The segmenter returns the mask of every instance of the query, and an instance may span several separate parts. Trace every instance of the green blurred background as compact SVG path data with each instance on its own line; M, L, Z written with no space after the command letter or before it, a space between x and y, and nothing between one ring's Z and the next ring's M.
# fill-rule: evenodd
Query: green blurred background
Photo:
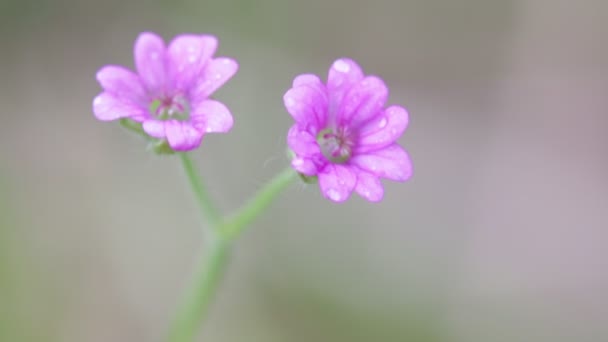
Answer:
M180 32L210 32L220 37L220 54L239 59L240 73L216 94L231 108L237 122L229 135L209 135L194 156L212 194L225 212L233 209L288 163L285 157L285 135L292 121L282 106L282 96L296 74L309 72L325 75L332 61L344 55L356 59L368 73L382 76L391 89L390 103L405 105L411 113L411 125L401 141L414 159L415 175L407 184L386 183L385 201L373 205L355 197L341 206L322 199L316 186L294 185L241 239L200 341L376 341L421 342L608 341L608 16L607 1L523 0L516 1L438 0L235 1L1 0L0 5L0 312L0 341L161 341L201 245L199 217L177 159L146 154L144 143L114 124L96 122L91 111L91 100L100 90L93 75L104 64L132 65L132 44L140 31L151 30L169 39Z

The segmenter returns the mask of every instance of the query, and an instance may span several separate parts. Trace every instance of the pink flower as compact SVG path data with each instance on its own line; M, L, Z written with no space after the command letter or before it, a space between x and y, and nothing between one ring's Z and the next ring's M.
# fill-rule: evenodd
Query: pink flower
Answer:
M288 90L284 96L284 104L296 122L288 132L287 143L295 155L291 163L293 168L305 176L317 176L320 188L324 196L335 202L341 202L348 199L353 190L366 199L374 202L382 200L384 192L380 177L403 182L412 176L412 164L406 151L395 142L408 126L408 113L403 107L395 106L385 107L389 89L380 78L373 76L365 76L359 66L351 59L340 59L335 61L329 71L326 85L316 75L304 74L294 79L292 88Z
M233 124L232 115L225 105L208 97L236 73L238 65L234 59L220 57L213 58L219 41L213 36L185 34L175 37L167 47L162 39L158 35L146 32L140 34L135 43L134 52L137 74L121 66L109 65L100 69L97 74L97 79L104 90L93 100L93 111L98 120L107 121L125 118L141 123L144 131L153 138L166 140L174 151L186 151L198 147L204 134L211 132L228 132Z

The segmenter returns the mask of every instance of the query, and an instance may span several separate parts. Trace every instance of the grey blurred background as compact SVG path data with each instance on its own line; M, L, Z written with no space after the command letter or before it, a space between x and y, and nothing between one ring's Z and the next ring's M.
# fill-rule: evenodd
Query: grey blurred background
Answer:
M285 135L292 121L282 106L282 97L295 75L311 71L324 77L332 61L344 55L356 59L368 73L382 76L391 89L390 102L408 107L412 123L400 141L413 156L415 176L405 184L385 182L385 201L372 205L356 197L339 206L321 198L317 186L294 185L239 240L229 271L199 341L426 341L431 342L608 341L608 58L608 1L523 0L516 1L444 0L175 1L1 0L0 13L0 341L162 341L175 304L189 276L201 244L200 219L176 158L146 154L144 143L115 124L96 122L91 111L91 100L100 90L93 75L104 64L132 65L132 45L139 32L150 29L168 39L182 32L208 32L220 37L219 54L238 58L241 71L216 95L232 109L236 122L229 135L208 135L194 157L213 195L226 213L236 207L285 165Z

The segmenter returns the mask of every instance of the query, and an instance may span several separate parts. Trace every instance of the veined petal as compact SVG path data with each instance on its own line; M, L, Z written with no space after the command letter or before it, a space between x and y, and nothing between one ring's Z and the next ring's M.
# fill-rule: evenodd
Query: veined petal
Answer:
M149 115L146 109L138 106L127 100L116 97L113 93L103 92L94 98L93 103L93 111L97 119L104 121L110 121L122 118L130 118L136 121L141 122Z
M380 149L393 143L402 135L408 125L409 119L407 111L403 107L397 106L391 106L385 110L383 114L363 124L359 130L357 146L355 148L355 153L363 153Z
M355 61L345 58L335 60L330 69L328 75L327 88L329 93L331 106L337 106L342 100L345 94L350 88L352 86L364 78L363 72L359 65Z
M163 121L158 120L154 119L150 119L145 121L144 121L142 126L145 132L149 135L155 138L164 138L166 137L165 128L165 122Z
M233 122L233 118L228 108L221 102L213 100L207 100L197 104L196 107L192 107L191 118L192 125L203 132L227 132L232 128Z
M328 164L318 176L319 183L322 194L327 198L335 202L343 202L349 198L355 186L357 178L353 171L344 165L332 164Z
M97 72L96 77L105 92L111 93L117 98L123 99L131 102L135 104L144 106L146 105L145 90L138 75L122 66L109 65L102 68Z
M169 73L175 88L179 90L188 90L199 77L204 67L216 50L218 45L218 41L216 37L209 35L200 35L184 34L176 37L172 40L168 48Z
M327 117L327 97L322 88L316 85L307 84L289 89L283 97L285 106L287 110L298 124L315 134L326 125Z
M287 140L288 145L291 150L299 157L312 157L320 155L321 151L319 147L315 137L310 133L305 130L303 130L296 124L291 127L288 133Z
M203 133L195 128L187 121L169 120L164 122L167 140L172 149L176 151L186 151L191 150L199 146L202 139Z
M134 49L135 63L139 76L148 92L153 96L158 95L165 90L167 78L166 62L167 62L165 45L163 39L157 35L149 32L145 32L140 34L136 41Z
M371 202L378 202L382 200L384 194L384 190L382 185L378 177L368 172L361 170L357 170L357 182L355 187L355 191L361 196L367 200Z
M351 87L341 102L338 113L338 122L342 125L347 125L351 127L357 127L362 124L380 114L386 102L388 95L388 89L383 81L377 77L373 76L368 76Z
M384 148L364 154L356 154L349 162L370 173L377 176L386 178L397 181L404 181L410 178L412 174L412 163L407 153L403 148L396 144L392 144Z
M201 102L205 100L233 76L238 71L238 64L234 59L223 57L210 59L206 64L198 80L193 86L191 93L191 101L194 103Z

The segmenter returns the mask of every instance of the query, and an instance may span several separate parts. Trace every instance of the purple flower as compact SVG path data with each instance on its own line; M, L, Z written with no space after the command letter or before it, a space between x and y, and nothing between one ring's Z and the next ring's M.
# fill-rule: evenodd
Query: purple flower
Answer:
M403 107L395 106L385 107L389 89L380 78L373 76L365 76L359 66L351 59L340 59L335 61L329 71L326 85L316 75L304 74L294 79L292 88L288 90L284 96L284 104L296 122L288 132L287 143L295 155L291 163L293 168L303 175L311 177L317 176L320 188L324 196L335 202L341 202L348 199L353 190L366 199L374 202L382 200L384 191L379 179L380 177L403 182L412 176L412 164L406 151L395 142L408 126L408 113Z
M97 79L104 90L93 100L93 112L99 120L106 121L127 118L142 124L143 130L151 137L167 141L171 148L176 151L184 151L193 149L199 146L203 135L210 132L228 132L233 124L232 115L225 105L208 97L236 73L238 65L234 59L220 57L213 58L219 41L213 36L185 34L175 37L166 48L163 39L155 34L146 32L140 34L135 43L134 52L137 74L121 66L109 65L100 69L97 74Z

